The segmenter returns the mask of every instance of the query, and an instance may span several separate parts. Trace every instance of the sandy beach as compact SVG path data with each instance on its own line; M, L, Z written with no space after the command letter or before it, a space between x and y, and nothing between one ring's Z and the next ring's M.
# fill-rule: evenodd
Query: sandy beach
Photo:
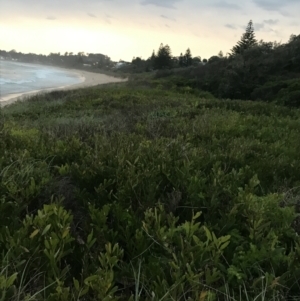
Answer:
M57 90L70 90L78 88L82 88L86 87L93 86L110 83L114 83L127 81L127 79L123 79L110 76L103 74L84 71L82 70L68 69L68 71L75 73L82 79L81 83L65 86L55 87L47 89L36 90L24 93L11 94L4 96L0 98L0 106L5 106L10 104L18 100L22 100L25 96L26 98L29 96L52 91Z

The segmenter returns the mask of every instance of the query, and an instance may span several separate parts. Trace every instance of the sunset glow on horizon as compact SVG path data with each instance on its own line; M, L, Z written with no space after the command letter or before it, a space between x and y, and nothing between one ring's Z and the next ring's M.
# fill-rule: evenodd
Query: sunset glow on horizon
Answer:
M257 0L240 2L236 0L229 1L191 0L134 0L130 2L122 0L87 0L83 2L75 0L43 0L39 1L29 0L2 0L0 6L0 49L8 51L13 49L25 53L49 54L51 52L70 52L101 53L109 56L113 60L117 61L121 59L131 61L134 56L146 59L151 56L152 50L156 51L161 43L170 45L173 55L177 56L189 47L192 51L192 55L207 58L217 54L221 49L225 55L236 43L240 38L249 20L253 20L257 40L287 42L291 34L299 34L300 26L296 12L300 10L300 1L296 0L281 1L277 0Z

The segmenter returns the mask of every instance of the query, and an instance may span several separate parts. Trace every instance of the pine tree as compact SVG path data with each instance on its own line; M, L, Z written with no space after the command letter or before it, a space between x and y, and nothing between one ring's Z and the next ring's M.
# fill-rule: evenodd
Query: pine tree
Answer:
M153 70L155 68L155 64L156 58L155 51L153 50L151 57L150 56L147 60L147 71Z
M156 57L154 49L150 58L151 61L154 62Z
M242 35L241 39L237 44L237 45L232 48L231 53L233 55L242 54L245 50L257 45L257 40L256 40L254 31L253 24L252 20L250 20L246 28L246 30L244 34Z
M184 58L182 52L179 57L179 66L182 67L184 66Z
M184 56L184 60L185 66L191 66L192 64L192 55L189 47L186 51L185 55Z
M157 53L155 60L155 68L158 69L168 68L172 67L172 56L170 46L161 44Z

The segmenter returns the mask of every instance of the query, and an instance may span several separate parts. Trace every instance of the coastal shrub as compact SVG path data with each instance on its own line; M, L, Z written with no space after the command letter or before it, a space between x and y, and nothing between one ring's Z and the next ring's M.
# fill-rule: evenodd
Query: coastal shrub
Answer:
M299 297L300 256L299 225L299 198L300 174L299 110L267 103L240 101L218 100L202 94L139 88L132 89L125 85L120 87L91 88L44 96L22 103L16 103L3 109L0 146L0 295L3 300L177 300L287 300Z
M252 93L251 96L255 99L270 101L274 101L278 104L293 107L299 107L300 101L299 103L300 87L300 79L293 79L291 80L284 80L286 81L280 80L282 81L275 80L268 82L262 86L257 87Z

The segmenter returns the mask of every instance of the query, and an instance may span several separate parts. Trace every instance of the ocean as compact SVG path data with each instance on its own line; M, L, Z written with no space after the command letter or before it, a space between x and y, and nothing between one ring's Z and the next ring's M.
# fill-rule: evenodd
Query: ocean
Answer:
M49 66L17 62L2 60L0 60L0 98L4 98L12 94L22 94L37 90L41 90L77 84L83 82L83 78L77 74L70 71Z

